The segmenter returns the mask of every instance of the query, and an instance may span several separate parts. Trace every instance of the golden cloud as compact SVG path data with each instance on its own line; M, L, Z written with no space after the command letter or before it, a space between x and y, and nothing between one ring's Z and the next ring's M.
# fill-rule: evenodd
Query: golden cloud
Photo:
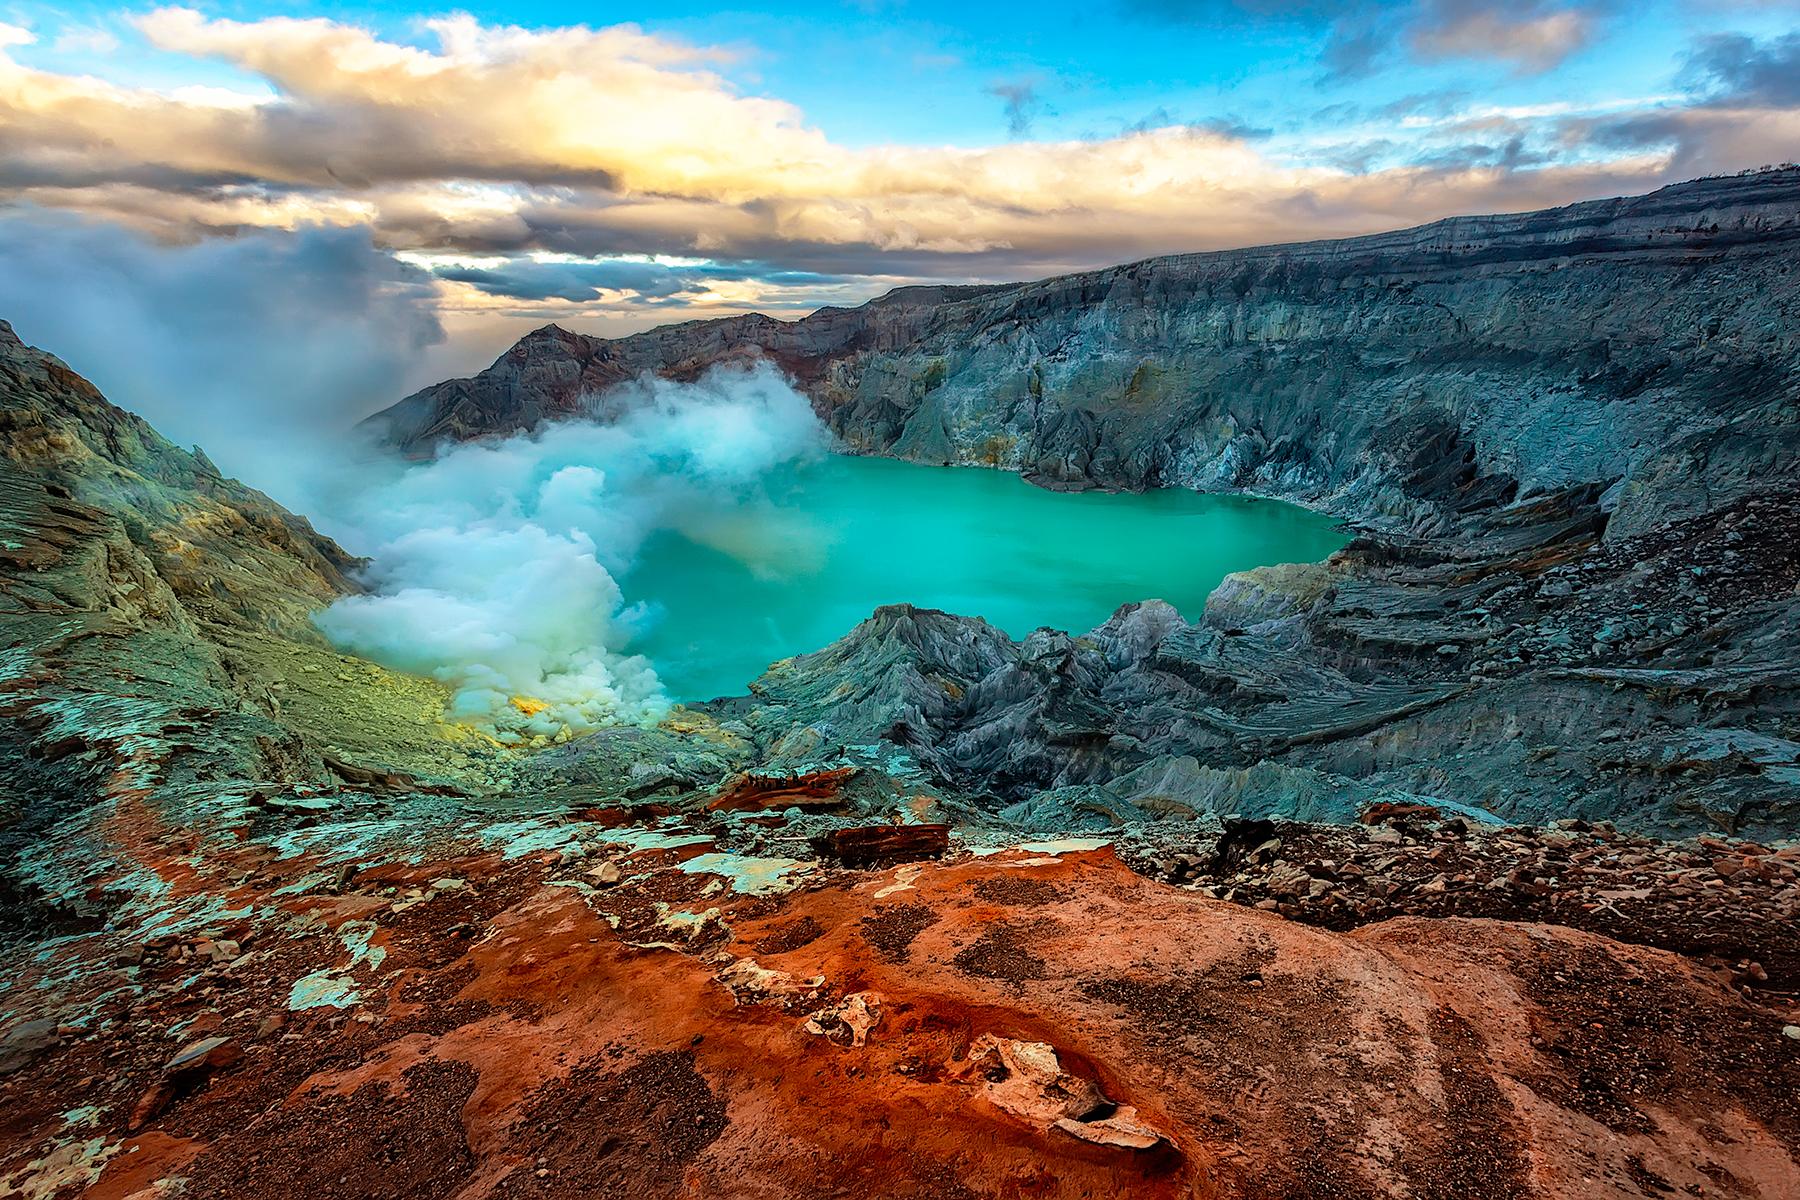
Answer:
M161 8L137 19L142 32L160 50L226 62L266 81L266 93L162 92L29 68L4 50L22 39L0 37L0 196L109 216L176 238L247 226L369 225L387 247L404 250L552 250L581 255L650 251L762 258L816 269L904 275L1015 275L1159 252L1337 235L1397 226L1452 212L1528 207L1654 183L1679 159L1668 145L1621 145L1606 155L1572 154L1570 164L1522 171L1477 162L1365 172L1285 162L1229 133L1176 125L1101 139L995 145L846 147L833 142L788 102L741 94L718 72L729 56L625 27L534 30L483 25L466 16L431 22L435 49L390 42L361 27L324 19L213 20L185 8ZM1792 119L1751 114L1724 140L1739 152L1791 134Z

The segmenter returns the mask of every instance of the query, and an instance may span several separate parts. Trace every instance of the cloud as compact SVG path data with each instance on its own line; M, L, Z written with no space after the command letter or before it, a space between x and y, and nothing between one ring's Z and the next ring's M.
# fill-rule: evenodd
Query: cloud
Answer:
M986 89L988 94L1002 100L1009 135L1015 139L1025 137L1030 133L1033 122L1043 107L1043 102L1034 83L1029 81L996 82Z
M1366 232L1465 211L1508 210L1639 189L1666 180L1680 159L1668 148L1620 141L1627 113L1582 120L1577 113L1520 117L1507 128L1455 128L1454 99L1420 100L1410 114L1364 109L1369 121L1400 121L1404 131L1347 129L1305 147L1235 121L1142 123L1114 136L973 146L837 144L782 100L745 94L719 74L726 55L626 27L523 30L456 17L430 23L431 45L394 43L358 26L323 19L211 20L185 9L158 9L139 22L166 53L213 56L260 81L240 91L168 92L33 69L0 52L0 198L125 222L169 241L321 226L365 228L379 248L443 260L433 268L460 307L703 304L707 311L850 300L845 278L1020 278L1161 253ZM1782 122L1747 110L1712 131L1750 163L1786 157L1771 142ZM1271 3L1230 10L1336 28L1380 17L1371 5ZM1447 53L1475 9L1449 0L1400 8L1401 29L1431 29ZM707 263L707 268L648 271L619 262L661 256ZM1525 0L1506 20L1529 21L1572 8ZM1028 120L1036 91L1000 93ZM1506 51L1542 62L1544 44ZM1397 143L1390 153L1362 152L1383 138ZM1494 154L1457 154L1479 144Z
M1521 0L1501 7L1486 0L1406 0L1400 4L1365 0L1124 0L1127 10L1154 19L1211 27L1273 22L1326 32L1320 63L1325 80L1362 78L1387 66L1403 49L1422 62L1454 59L1498 61L1526 74L1549 70L1592 42L1616 0Z
M99 27L70 27L61 31L52 44L53 51L63 54L106 55L115 51L121 46L118 38L112 31Z
M1158 106L1142 118L1126 127L1126 133L1143 133L1151 130L1181 126L1235 141L1258 141L1274 136L1274 127L1253 125L1235 113L1193 120L1183 120L1165 106Z
M1591 118L1572 118L1558 123L1561 134L1569 143L1631 153L1655 155L1667 164L1666 173L1679 178L1730 173L1748 167L1792 160L1800 139L1800 110L1741 109L1723 105L1674 108Z
M1702 39L1690 52L1682 75L1685 81L1708 92L1714 100L1782 107L1800 105L1800 33L1789 33L1763 42L1741 34L1714 35Z
M1498 7L1484 0L1431 0L1422 7L1421 18L1408 34L1414 55L1423 60L1486 58L1507 62L1523 73L1543 72L1554 67L1593 42L1609 6L1593 3L1556 3L1528 0Z
M1381 105L1374 111L1377 118L1389 120L1402 120L1411 117L1443 118L1467 107L1470 97L1468 92L1454 88L1436 91L1410 94Z
M827 435L806 401L765 363L750 369L716 369L691 385L646 379L594 399L606 420L555 423L537 434L452 448L432 462L393 467L385 479L353 474L326 510L322 524L349 547L372 555L371 594L342 599L316 617L319 627L337 646L400 670L435 676L455 689L450 714L510 741L567 736L607 725L656 720L668 707L652 663L630 652L633 638L656 614L627 604L618 583L651 533L668 528L750 561L767 550L729 537L742 513L767 514L766 478L823 449Z
M432 262L429 256L413 255L410 260L425 266L439 279L464 284L485 295L531 301L556 300L582 304L603 299L622 304L684 304L732 298L738 284L752 284L758 299L778 299L782 289L803 288L815 293L846 282L845 278L811 272L786 270L768 263L751 262L664 261L643 257L595 259L506 256L467 261Z
M294 233L261 230L238 238L175 246L157 244L125 229L63 213L15 212L0 217L0 315L10 319L23 339L51 349L93 380L111 400L146 417L168 437L204 448L219 465L292 504L304 500L305 482L298 472L300 447L337 444L346 426L401 393L423 356L443 337L430 278L373 247L365 229L310 228Z
M1375 6L1366 0L1124 0L1123 7L1129 12L1155 20L1210 26L1219 26L1268 21L1304 24L1320 24L1358 13Z
M641 296L660 297L695 293L703 288L688 277L645 263L597 261L587 262L544 262L514 259L495 266L441 266L433 269L439 278L468 284L487 294L529 300L557 299L580 301L599 299L608 291L630 291Z
M1793 160L1800 145L1800 34L1791 33L1761 40L1738 34L1712 35L1698 39L1690 49L1678 79L1691 93L1686 102L1656 104L1634 110L1563 117L1555 122L1556 135L1564 145L1602 151L1661 155L1673 176L1684 177L1727 173L1748 167Z
M1528 149L1522 136L1514 136L1498 144L1486 143L1466 143L1420 156L1414 161L1419 165L1436 169L1457 172L1487 169L1514 171L1544 161L1541 153Z
M1371 24L1347 24L1333 28L1321 55L1322 78L1329 82L1360 79L1372 74L1382 67L1393 45L1391 32Z
M465 18L435 23L436 50L389 43L362 29L321 20L208 21L187 10L160 10L142 20L153 41L167 50L212 55L264 77L274 98L247 105L202 103L0 61L0 178L21 199L117 216L171 238L313 222L370 225L383 244L403 249L548 250L584 256L650 252L745 258L769 244L828 245L952 258L1006 249L1036 220L1063 223L1075 209L1095 228L1140 213L1155 221L1211 208L1263 183L1289 188L1309 174L1269 163L1231 136L1185 127L1141 131L1111 139L982 147L884 146L856 150L834 144L783 102L739 95L709 70L707 53L621 29L528 31L480 26ZM1022 120L1036 95L1009 84Z

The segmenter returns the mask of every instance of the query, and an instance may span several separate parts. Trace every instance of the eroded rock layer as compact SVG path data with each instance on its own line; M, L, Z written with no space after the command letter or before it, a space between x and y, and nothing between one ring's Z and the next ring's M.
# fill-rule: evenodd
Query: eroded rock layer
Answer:
M613 341L547 327L525 338L480 375L427 388L372 420L400 447L422 454L439 441L518 431L556 417L603 410L606 388L647 370L684 378L721 362L768 356L790 374L852 447L924 461L989 463L1068 487L1244 489L1301 499L1357 519L1425 531L1453 527L1456 515L1579 487L1616 488L1608 505L1618 532L1633 532L1716 507L1794 469L1800 438L1793 367L1800 356L1800 169L1682 184L1647 195L1526 214L1452 219L1409 230L1352 239L1170 257L1033 283L986 288L906 288L853 310L827 309L792 323L756 316L672 326Z

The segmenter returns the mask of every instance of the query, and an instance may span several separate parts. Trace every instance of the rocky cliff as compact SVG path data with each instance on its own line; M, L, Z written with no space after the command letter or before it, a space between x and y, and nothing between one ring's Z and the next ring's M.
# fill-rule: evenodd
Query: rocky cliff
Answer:
M978 810L1040 829L1239 812L1346 819L1370 799L1405 792L1521 820L1606 816L1651 829L1792 831L1800 821L1800 694L1793 656L1800 431L1800 170L1685 183L1653 194L1522 215L1464 218L1367 238L1175 257L1011 287L901 290L855 310L826 310L794 323L753 317L676 326L610 342L547 327L524 339L483 374L422 391L374 420L408 453L577 413L606 417L606 387L645 370L683 377L740 357L773 357L851 448L927 461L992 464L1056 487L1179 485L1280 495L1351 518L1363 535L1327 564L1261 570L1227 581L1201 614L1135 608L1084 638L1041 633L1018 645L976 620L900 610L880 614L835 648L780 665L731 711L775 761L894 749Z
M1800 170L1683 183L1648 195L1518 215L1458 218L1373 237L1171 257L1016 286L902 289L854 310L827 309L792 323L754 316L673 326L613 341L547 327L527 336L482 374L425 389L371 420L409 453L427 453L434 442L528 429L543 420L590 410L610 385L645 371L687 377L717 362L766 355L788 372L852 448L925 461L988 463L1058 486L1136 488L1166 484L1282 495L1383 527L1446 530L1458 514L1582 485L1604 492L1620 534L1700 511L1796 466L1800 443Z
M351 577L360 562L266 496L220 474L202 452L174 447L143 420L108 403L95 387L50 353L27 346L0 320L0 720L0 930L69 918L86 890L77 882L113 839L121 811L148 802L176 805L189 821L255 797L277 804L360 781L395 780L394 765L430 772L455 767L460 755L441 724L443 689L334 654L310 623L313 611L358 586ZM87 895L87 907L105 910L111 900Z

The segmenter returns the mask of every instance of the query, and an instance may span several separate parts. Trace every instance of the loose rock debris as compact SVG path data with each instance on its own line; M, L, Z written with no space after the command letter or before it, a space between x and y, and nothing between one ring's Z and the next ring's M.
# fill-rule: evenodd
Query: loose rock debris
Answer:
M299 887L322 873L309 858L201 861L193 895L230 891L234 917L172 936L95 930L8 970L28 1004L2 1032L18 1064L0 1083L0 1191L26 1196L277 1195L276 1184L342 1197L586 1196L622 1188L653 1195L1412 1197L1424 1195L1790 1196L1800 1160L1800 1014L1782 992L1669 952L1542 922L1400 916L1331 931L1134 872L1109 849L1007 851L862 871L818 867L774 894L737 894L728 879L681 869L703 846L655 847L622 855L616 883L584 886L561 850L425 856L403 839L368 852L352 878ZM344 1008L287 1009L292 983L319 971L355 982ZM1261 879L1265 858L1293 853L1319 831L1278 828L1237 869ZM1399 849L1429 854L1439 829L1405 824ZM1572 830L1573 855L1606 841ZM239 943L225 960L200 946Z

